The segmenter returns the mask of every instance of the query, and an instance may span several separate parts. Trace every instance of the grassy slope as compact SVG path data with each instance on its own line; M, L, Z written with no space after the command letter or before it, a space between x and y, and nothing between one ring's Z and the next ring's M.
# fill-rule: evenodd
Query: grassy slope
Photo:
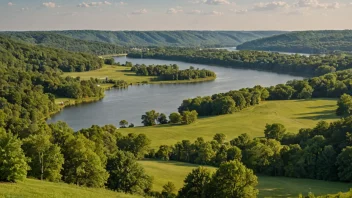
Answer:
M337 193L341 191L346 192L352 187L351 184L346 183L330 182L321 181L317 180L301 179L282 177L277 177L259 176L259 184L257 187L260 192L259 197L297 197L300 193L307 194L312 191L316 195L320 195ZM183 186L183 181L189 172L197 166L192 164L177 162L151 161L139 161L144 167L148 174L154 177L154 184L153 189L158 191L162 191L162 186L169 181L173 182L176 186L177 190ZM214 172L215 168L211 167Z
M85 198L89 198L102 197L106 198L110 197L127 198L135 198L140 197L135 195L127 195L122 193L118 193L111 191L103 189L87 188L61 183L54 183L31 179L27 179L23 182L16 183L0 183L0 197L19 197L23 198L27 197L36 198L62 198L66 197Z
M254 137L263 136L264 127L268 123L272 123L276 122L284 124L288 132L297 132L301 128L305 128L314 127L316 123L320 120L332 121L338 119L335 115L336 104L336 100L322 99L316 99L312 100L268 101L261 104L230 115L217 116L200 119L195 123L187 126L181 126L161 125L153 127L139 127L135 128L121 129L120 132L124 134L133 133L145 133L152 141L152 147L157 147L164 144L169 145L174 144L183 139L194 140L198 137L203 137L207 140L209 140L213 137L215 133L222 133L226 134L228 140L232 139L242 133L247 133Z

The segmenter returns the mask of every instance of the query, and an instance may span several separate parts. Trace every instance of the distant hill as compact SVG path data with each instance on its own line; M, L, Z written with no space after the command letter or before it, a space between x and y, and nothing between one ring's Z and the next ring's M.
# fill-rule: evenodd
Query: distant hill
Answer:
M188 47L232 47L251 40L262 38L284 33L280 31L108 31L86 30L74 30L70 31L56 31L55 33L81 40L102 42L124 46L132 47L161 46Z
M299 53L308 53L313 54L324 53L328 53L336 51L352 51L352 30L327 30L323 31L312 31L290 32L287 33L259 39L243 43L237 47L237 49L244 50L254 50L277 51Z
M63 49L68 51L79 52L83 52L90 53L98 55L111 54L117 54L127 52L123 47L112 44L100 42L92 41L87 41L73 38L53 32L1 32L0 34L8 37L12 39L19 40L29 43L50 47Z

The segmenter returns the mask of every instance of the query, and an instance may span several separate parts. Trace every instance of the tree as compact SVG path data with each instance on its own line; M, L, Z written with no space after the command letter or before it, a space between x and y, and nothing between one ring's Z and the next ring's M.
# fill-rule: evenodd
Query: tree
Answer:
M187 125L192 123L196 122L198 114L195 110L191 110L193 111L184 111L182 114L182 123Z
M170 158L170 156L172 152L172 148L166 145L161 145L159 148L159 149L156 154L156 157L162 160L168 161Z
M198 167L200 168L193 169L191 173L188 174L184 181L184 186L180 190L177 197L184 198L192 197L197 198L207 198L208 196L207 192L208 192L209 185L211 181L212 176L210 170L206 168L202 167Z
M64 156L65 158L63 175L64 181L68 183L74 183L80 185L91 187L103 187L107 181L109 175L105 169L103 165L102 161L98 154L93 151L94 147L94 142L89 140L81 134L78 134L75 139L70 140L65 146L64 151Z
M159 124L167 124L168 122L166 115L163 113L161 113L157 119Z
M112 158L108 159L108 162L106 168L110 176L108 177L107 187L113 190L128 193L143 194L151 190L152 184L152 178L146 174L143 168L136 160L133 154L129 152L118 151Z
M268 124L266 125L264 133L266 138L270 139L274 139L280 141L283 137L286 131L285 127L281 124L277 123L275 123L271 125Z
M138 135L136 134L131 133L123 137L117 141L117 144L118 148L124 151L128 151L134 154L137 159L141 159L145 156L144 155L148 153L148 151L151 141L147 137L145 134L140 134Z
M340 181L352 182L352 148L351 146L347 146L349 147L344 148L340 154L338 155L336 164L338 168L338 174Z
M144 125L145 126L152 126L156 125L156 121L159 116L159 112L158 114L155 110L151 110L153 111L146 112L145 115L142 115L142 122Z
M226 135L222 133L218 133L214 135L213 140L214 140L220 144L223 144L224 143L226 139Z
M42 134L36 134L30 136L24 140L24 144L23 146L25 149L26 155L30 157L31 159L30 165L31 169L28 174L41 180L45 179L51 181L60 181L62 176L60 173L62 169L62 166L64 162L64 158L60 151L60 147L51 143L50 140L50 135Z
M129 126L129 128L133 128L134 126L134 124L132 122Z
M104 61L105 64L109 65L113 65L115 62L114 58L106 58Z
M347 94L343 94L340 98L337 103L338 107L336 111L336 115L340 116L344 116L345 117L351 115L352 107L352 98L351 96Z
M121 120L119 123L120 127L123 128L127 128L128 122L125 120Z
M165 197L169 198L176 197L176 193L175 195L176 190L176 186L173 184L175 183L169 182L163 186L162 195Z
M178 124L181 123L182 119L182 117L179 113L175 112L173 113L171 113L169 117L170 123L174 124Z
M213 115L217 115L230 114L234 112L236 105L235 101L229 96L224 96L226 97L221 97L214 100L213 103L213 111L212 113Z
M214 175L210 183L211 189L210 191L211 193L209 197L215 198L224 197L234 197L249 198L256 197L259 191L255 187L258 183L257 178L254 174L253 171L247 168L238 160L233 160L235 161L228 162L221 164L219 168Z
M337 156L336 152L332 146L330 145L326 146L325 146L323 151L318 155L317 162L317 179L334 181L338 179L337 176L337 169L336 164L335 166Z
M233 146L231 147L227 150L227 161L229 161L236 160L241 161L242 157L242 153L241 149L237 148L239 147Z
M25 179L27 175L27 171L29 170L29 166L27 164L27 160L21 147L22 142L10 133L6 133L6 131L2 128L0 128L0 181L10 182L14 182L16 181Z

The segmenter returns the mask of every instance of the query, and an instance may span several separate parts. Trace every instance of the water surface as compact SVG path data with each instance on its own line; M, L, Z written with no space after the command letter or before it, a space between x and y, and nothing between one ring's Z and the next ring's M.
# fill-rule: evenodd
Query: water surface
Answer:
M60 113L53 116L48 122L65 121L75 130L89 127L92 125L100 125L111 124L118 125L119 121L124 119L131 123L133 123L137 126L141 125L141 115L150 110L154 110L164 113L169 114L176 111L184 99L200 96L206 96L214 94L247 87L252 87L256 85L268 86L286 82L293 79L302 79L302 77L261 71L237 69L198 64L193 64L176 61L171 61L148 59L136 59L125 57L117 57L114 61L123 63L130 60L134 64L177 64L181 69L185 69L191 66L202 69L202 68L214 71L217 75L217 79L211 82L207 82L184 84L151 84L147 85L131 86L127 89L121 90L116 89L105 92L105 99L94 103L83 104L63 109Z

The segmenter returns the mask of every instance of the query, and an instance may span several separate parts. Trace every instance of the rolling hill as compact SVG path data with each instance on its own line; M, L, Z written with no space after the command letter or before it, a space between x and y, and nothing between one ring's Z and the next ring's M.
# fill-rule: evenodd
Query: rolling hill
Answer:
M307 53L311 54L328 53L338 51L352 51L352 30L326 30L322 31L308 31L290 32L265 38L263 38L243 43L236 48L242 50L253 50L276 51L298 53Z

